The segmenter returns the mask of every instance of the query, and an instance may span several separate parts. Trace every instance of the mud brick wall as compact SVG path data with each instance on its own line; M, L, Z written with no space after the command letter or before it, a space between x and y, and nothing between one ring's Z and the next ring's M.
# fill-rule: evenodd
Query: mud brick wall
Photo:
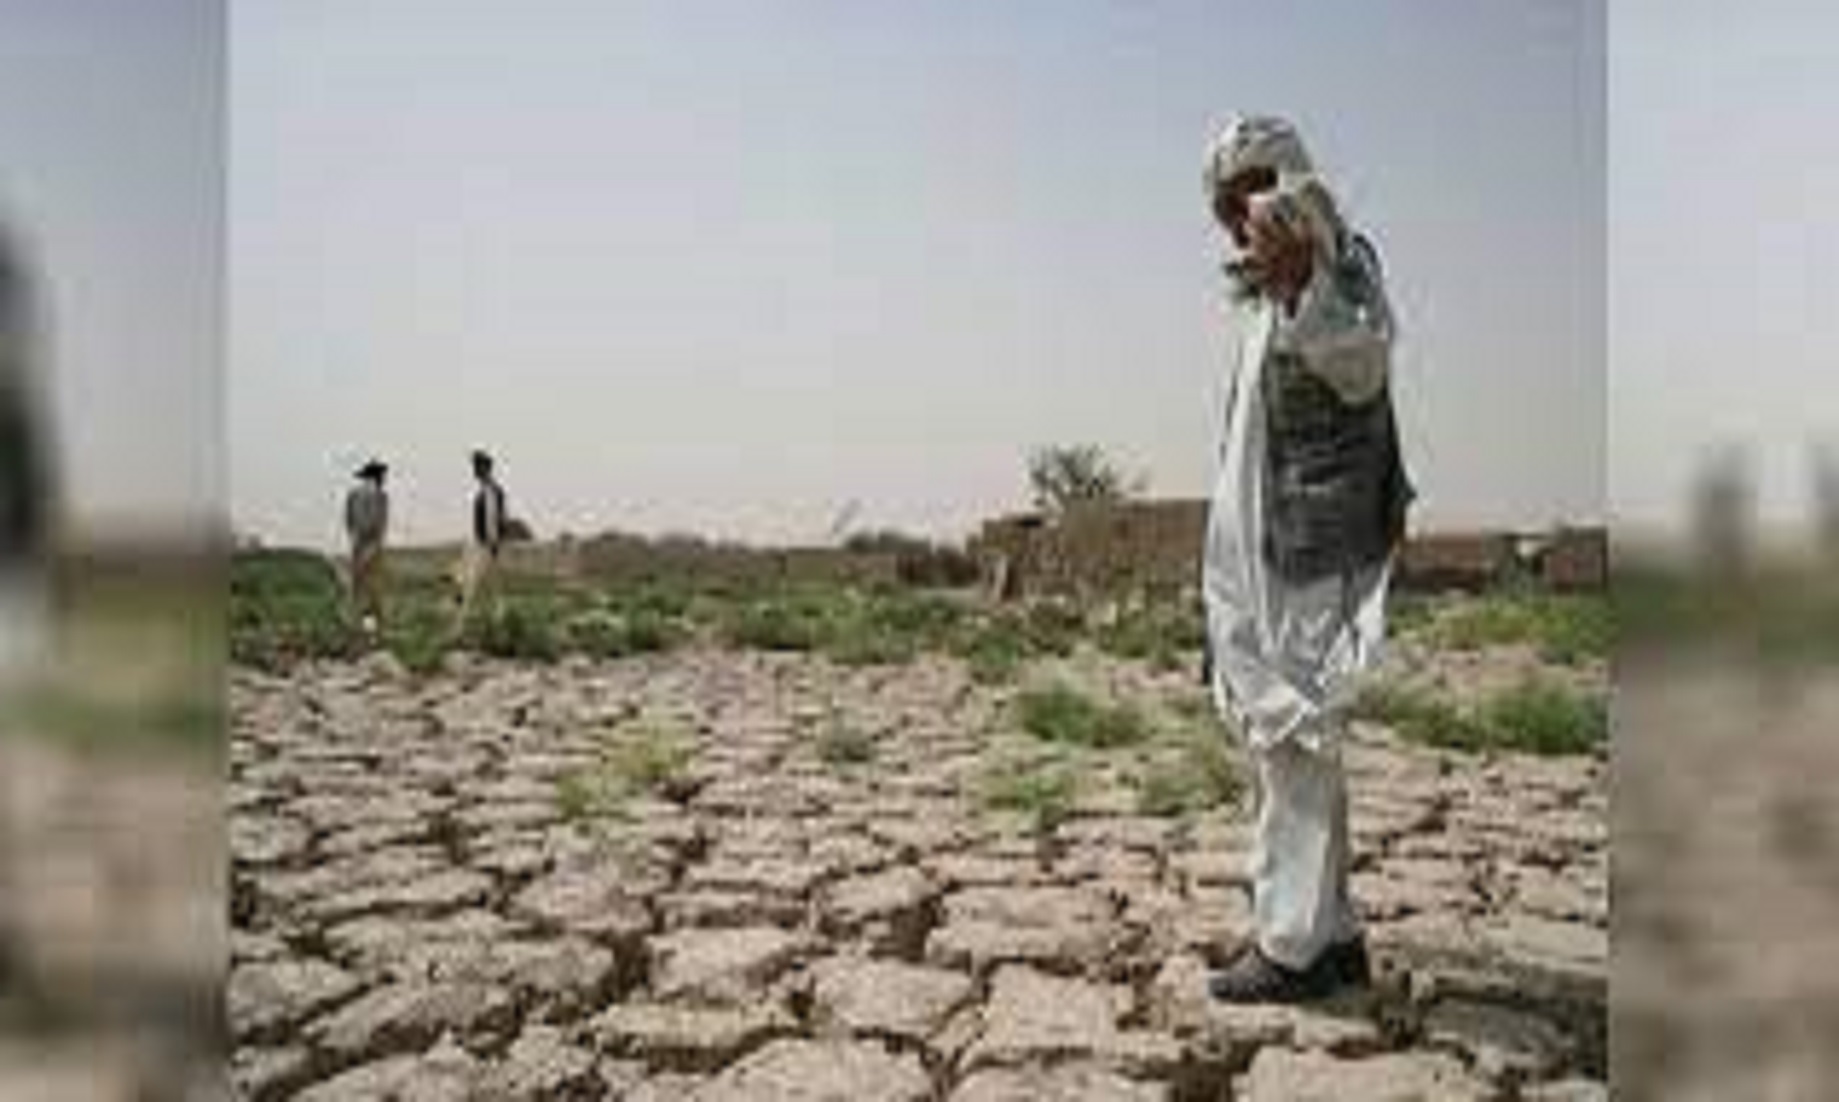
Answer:
M1609 546L1607 530L1601 527L1560 529L1553 537L1551 544L1541 552L1537 566L1538 577L1549 588L1565 592L1601 590L1607 586L1609 567Z
M1033 515L999 518L986 524L973 541L972 550L986 565L986 571L1008 570L1013 592L1034 594L1129 590L1180 593L1198 587L1208 505L1203 499L1185 499L1074 507L1051 524Z
M1484 531L1417 534L1408 538L1397 567L1395 581L1401 589L1420 591L1453 589L1479 591L1505 583L1515 576L1520 564L1516 538L1512 533Z
M898 559L893 553L857 552L828 548L761 549L735 545L708 544L689 540L647 540L634 537L600 537L580 543L575 551L578 577L602 584L636 584L656 580L693 581L741 586L770 584L780 582L811 583L892 584L898 580Z
M1010 595L1129 591L1180 594L1198 587L1209 503L1198 499L1173 499L1075 507L1054 521L1033 513L1004 517L986 523L970 546L984 566L986 584ZM1607 535L1603 528L1565 528L1533 541L1536 551L1523 556L1518 535L1502 531L1419 533L1408 539L1394 577L1403 590L1483 590L1525 577L1560 590L1600 589L1607 580Z

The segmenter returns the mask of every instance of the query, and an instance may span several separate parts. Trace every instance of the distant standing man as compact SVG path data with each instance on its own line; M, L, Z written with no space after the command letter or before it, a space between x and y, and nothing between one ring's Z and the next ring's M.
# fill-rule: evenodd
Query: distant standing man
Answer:
M368 634L375 634L379 629L382 611L383 565L389 515L389 502L385 486L388 465L374 458L357 471L357 482L347 494L345 506L345 523L351 551L352 600L363 630Z
M459 571L460 599L456 630L463 630L481 591L491 587L499 555L507 533L506 493L494 477L494 459L483 450L474 450L471 459L476 485L472 506L472 536L463 555Z
M1210 513L1203 573L1211 689L1218 708L1248 742L1258 794L1250 872L1255 936L1208 986L1213 997L1232 1002L1295 1002L1371 982L1366 944L1349 891L1348 810L1341 752L1353 679L1375 661L1384 635L1384 605L1390 571L1412 493L1400 459L1388 378L1394 330L1374 246L1346 226L1290 123L1270 117L1241 117L1227 126L1207 152L1204 186L1213 214L1230 240L1229 285L1244 320L1240 358L1226 411L1221 462Z

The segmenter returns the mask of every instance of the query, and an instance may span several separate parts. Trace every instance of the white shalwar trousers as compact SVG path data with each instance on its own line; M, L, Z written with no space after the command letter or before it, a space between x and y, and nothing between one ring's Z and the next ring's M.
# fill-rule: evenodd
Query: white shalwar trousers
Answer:
M1325 948L1358 935L1359 924L1349 889L1350 854L1347 792L1338 739L1328 738L1315 750L1292 738L1252 751L1257 787L1257 806L1250 874L1257 945L1269 959L1293 968L1307 967Z

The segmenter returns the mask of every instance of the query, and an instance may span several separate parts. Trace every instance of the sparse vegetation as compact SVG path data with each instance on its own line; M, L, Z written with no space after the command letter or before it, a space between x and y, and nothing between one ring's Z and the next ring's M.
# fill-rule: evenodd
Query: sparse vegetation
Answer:
M1084 619L1078 608L1069 603L1056 601L1037 601L1029 606L1018 626L1026 639L1031 650L1038 654L1063 657L1072 654L1086 627Z
M1160 604L1131 608L1097 634L1097 644L1103 650L1118 657L1149 661L1155 668L1166 670L1179 668L1185 655L1197 652L1203 645L1205 631L1204 620L1198 608Z
M1219 807L1236 806L1243 797L1243 781L1231 756L1225 732L1215 729L1192 730L1182 733L1178 753L1152 761L1142 779L1138 791L1138 810L1147 815L1178 817Z
M560 656L563 650L559 611L551 602L534 600L506 600L500 607L478 613L469 627L470 637L479 651L495 658L552 662Z
M1431 598L1424 594L1394 591L1387 598L1387 628L1390 633L1401 636L1417 634L1433 621L1435 607Z
M772 651L812 651L820 648L831 635L831 611L823 600L809 594L743 599L728 609L722 625L722 635L730 645L743 648Z
M1491 699L1483 709L1479 721L1493 746L1546 755L1587 753L1605 744L1609 735L1607 705L1601 698L1583 696L1547 682L1530 681Z
M1149 733L1149 724L1141 712L1128 704L1108 704L1096 702L1070 686L1058 684L1023 692L1016 700L1017 717L1023 729L1043 741L1070 746L1100 749L1119 747L1141 743Z
M309 551L275 550L240 554L232 560L230 574L230 652L234 661L273 670L303 659L350 657L357 652L361 641L344 608L344 589L332 561Z
M1354 716L1387 725L1405 740L1446 749L1476 750L1483 748L1481 733L1465 714L1447 702L1433 697L1424 691L1381 684L1368 687L1357 700L1352 711Z
M1549 682L1535 680L1519 685L1488 700L1477 708L1464 710L1422 691L1383 686L1369 688L1356 704L1355 715L1389 725L1404 739L1437 748L1465 751L1511 751L1547 755L1587 753L1605 743L1608 736L1607 706L1601 699L1578 694Z
M1435 645L1468 651L1490 645L1522 643L1535 645L1546 660L1568 664L1607 656L1614 637L1612 608L1606 598L1586 595L1559 595L1530 592L1490 596L1441 612L1422 629Z
M1197 723L1205 721L1213 721L1215 717L1214 703L1210 697L1201 692L1179 696L1167 702L1168 710L1177 718L1187 723Z
M819 758L829 766L837 768L866 764L874 760L876 753L875 740L867 731L846 722L833 712L818 736L816 748Z
M584 769L565 774L556 781L557 806L564 819L573 822L582 822L595 819L621 817L624 813L625 792L612 782L603 769Z
M1066 763L1052 762L1031 767L1011 766L995 768L985 775L980 795L983 806L988 810L1020 813L1024 816L1032 833L1038 835L1050 833L1070 817L1078 787L1077 778Z
M385 622L384 644L408 672L420 675L432 674L439 670L449 649L451 624L447 616L436 607L415 604Z
M677 621L647 607L639 606L620 609L595 607L568 620L566 631L568 649L599 658L612 659L670 649L680 641L683 631Z
M625 731L609 748L606 761L610 771L632 791L655 792L671 789L683 780L693 757L692 746L685 735L671 728L653 725L639 725Z
M677 795L680 791L694 756L689 738L674 729L650 724L639 724L613 731L605 740L600 756L594 764L566 773L556 781L556 799L563 815L571 821L622 815L627 801L644 794Z
M1030 655L1026 638L1009 619L998 619L964 636L957 649L966 663L973 682L988 685L1006 683L1013 680Z

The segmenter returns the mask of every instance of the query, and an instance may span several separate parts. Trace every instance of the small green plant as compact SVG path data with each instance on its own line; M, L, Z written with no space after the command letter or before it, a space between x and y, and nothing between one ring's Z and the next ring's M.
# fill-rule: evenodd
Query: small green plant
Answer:
M741 602L730 609L722 633L730 644L741 648L772 651L813 651L823 646L831 635L831 615L824 603L808 597L801 599L777 596Z
M989 810L1020 813L1026 818L1031 834L1042 835L1050 833L1070 817L1077 792L1077 778L1066 765L1055 763L1029 768L1016 767L998 768L985 776L981 793L982 805Z
M1057 684L1044 688L1025 691L1017 698L1016 707L1020 724L1025 731L1046 742L1101 749L1131 745L1142 742L1149 732L1148 722L1140 711L1125 704L1102 704L1094 701L1069 686Z
M653 582L618 598L617 603L631 615L648 615L667 622L681 619L689 614L693 600L693 594L687 585Z
M611 732L604 740L598 759L591 765L568 772L556 781L556 797L561 814L572 820L623 815L628 801L642 795L660 793L668 796L678 792L685 780L694 755L688 739L672 728L641 724Z
M629 790L650 792L670 788L683 779L693 756L688 740L676 731L668 728L645 725L630 729L609 748L606 759L609 769Z
M566 632L569 648L598 658L620 658L632 652L626 618L607 609L594 609L573 618L567 623Z
M1558 595L1531 592L1494 595L1448 609L1430 621L1423 632L1435 645L1458 650L1472 650L1487 646L1520 643L1535 645L1546 660L1570 664L1607 655L1614 641L1613 610L1607 598L1589 595Z
M632 654L654 653L672 649L683 641L685 630L680 620L673 616L656 610L640 607L629 612L625 620L627 645Z
M410 674L432 675L440 669L449 645L447 619L434 606L415 604L401 609L385 623L384 644Z
M1097 643L1101 649L1118 657L1148 661L1158 669L1168 670L1180 667L1183 652L1197 651L1203 644L1205 631L1204 618L1199 609L1186 605L1164 602L1130 609L1098 634Z
M1056 601L1042 601L1031 605L1019 625L1031 652L1038 654L1062 657L1072 654L1085 628L1084 617L1077 608L1068 603Z
M1167 706L1170 712L1179 720L1189 723L1212 722L1215 718L1215 705L1209 696L1199 693L1183 695L1170 700Z
M1485 748L1485 732L1459 709L1422 691L1380 684L1371 686L1362 692L1351 711L1354 716L1385 724L1407 741L1444 749L1475 750Z
M1550 599L1542 616L1539 643L1542 656L1547 660L1575 666L1587 660L1606 658L1614 646L1616 633L1613 607L1606 597L1576 596Z
M1487 702L1478 718L1494 747L1543 755L1584 754L1606 743L1609 734L1606 702L1599 698L1580 695L1548 682L1530 681L1505 692Z
M676 645L681 635L681 625L661 614L647 609L614 610L596 607L576 616L568 622L566 633L569 648L594 657L612 659L667 650Z
M938 649L944 647L959 629L964 619L963 605L935 594L918 594L903 590L871 593L866 603L865 618L876 630L912 641L913 645L922 649Z
M564 819L571 822L582 822L593 819L622 816L624 812L624 791L601 769L589 768L566 773L556 781L557 806Z
M481 616L476 622L474 641L481 652L496 658L549 662L558 658L562 651L561 634L556 625L557 614L549 604L535 601L506 602L500 607Z
M833 716L819 735L816 748L819 758L829 766L838 768L870 763L876 755L876 743L872 736L860 728L843 722L840 717Z
M838 664L848 666L900 665L911 661L917 654L916 643L913 639L858 621L838 626L824 646L824 653Z
M1428 597L1413 593L1396 593L1388 599L1386 611L1387 627L1391 633L1401 636L1414 635L1426 629L1434 620L1434 607Z
M1405 740L1437 748L1464 751L1511 751L1544 755L1587 753L1603 744L1608 736L1607 706L1600 698L1580 695L1542 680L1532 680L1496 695L1474 710L1464 710L1421 691L1382 686L1369 687L1357 703L1354 714L1388 724Z
M1218 807L1236 806L1243 797L1243 781L1230 755L1225 733L1215 728L1203 728L1185 732L1181 739L1179 753L1152 761L1138 788L1138 808L1144 815L1180 817Z
M315 552L286 550L237 553L231 561L229 575L229 650L233 661L276 671L302 659L353 657L360 649L362 640L347 616L344 586L332 562Z
M1012 682L1029 655L1025 638L1008 623L999 621L968 636L959 649L973 681L986 685Z

